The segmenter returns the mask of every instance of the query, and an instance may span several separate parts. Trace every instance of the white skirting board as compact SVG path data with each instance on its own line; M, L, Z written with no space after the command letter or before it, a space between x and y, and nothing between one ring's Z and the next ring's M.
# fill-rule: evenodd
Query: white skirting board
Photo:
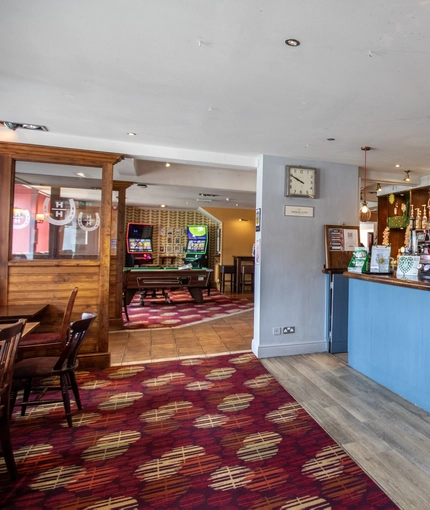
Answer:
M316 342L302 342L293 344L275 345L257 345L253 339L252 346L252 352L259 358L264 358L293 355L302 354L309 354L323 352L327 352L326 341Z

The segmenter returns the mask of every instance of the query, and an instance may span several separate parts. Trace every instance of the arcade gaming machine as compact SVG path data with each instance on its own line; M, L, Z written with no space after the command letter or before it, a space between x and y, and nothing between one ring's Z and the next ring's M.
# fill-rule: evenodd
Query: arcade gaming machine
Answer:
M207 226L201 225L192 225L187 227L187 244L185 248L185 255L184 264L191 264L193 268L197 268L208 267L208 257L207 253L208 245L208 230Z
M152 239L153 225L137 223L127 223L126 240L126 263L127 267L139 266L153 263L153 256L152 254L153 250Z

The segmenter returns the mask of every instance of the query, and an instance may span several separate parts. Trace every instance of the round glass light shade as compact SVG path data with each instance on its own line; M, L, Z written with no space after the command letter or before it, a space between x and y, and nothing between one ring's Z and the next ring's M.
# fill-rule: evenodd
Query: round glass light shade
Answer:
M358 217L361 222L366 222L370 220L371 216L371 212L368 206L366 201L363 201L361 208L360 207Z

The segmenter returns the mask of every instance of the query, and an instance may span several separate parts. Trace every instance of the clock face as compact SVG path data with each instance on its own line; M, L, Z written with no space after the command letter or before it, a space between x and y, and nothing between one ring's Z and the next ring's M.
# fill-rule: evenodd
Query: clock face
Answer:
M308 198L315 198L315 178L316 170L312 168L291 167L287 167L286 196L292 196Z

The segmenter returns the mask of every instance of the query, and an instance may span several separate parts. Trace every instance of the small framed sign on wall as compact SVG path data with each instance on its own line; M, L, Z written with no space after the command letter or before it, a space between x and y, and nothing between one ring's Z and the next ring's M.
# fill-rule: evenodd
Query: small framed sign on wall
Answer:
M287 216L308 217L313 217L314 215L314 208L312 207L300 206L291 206L287 205L285 206L284 215Z

